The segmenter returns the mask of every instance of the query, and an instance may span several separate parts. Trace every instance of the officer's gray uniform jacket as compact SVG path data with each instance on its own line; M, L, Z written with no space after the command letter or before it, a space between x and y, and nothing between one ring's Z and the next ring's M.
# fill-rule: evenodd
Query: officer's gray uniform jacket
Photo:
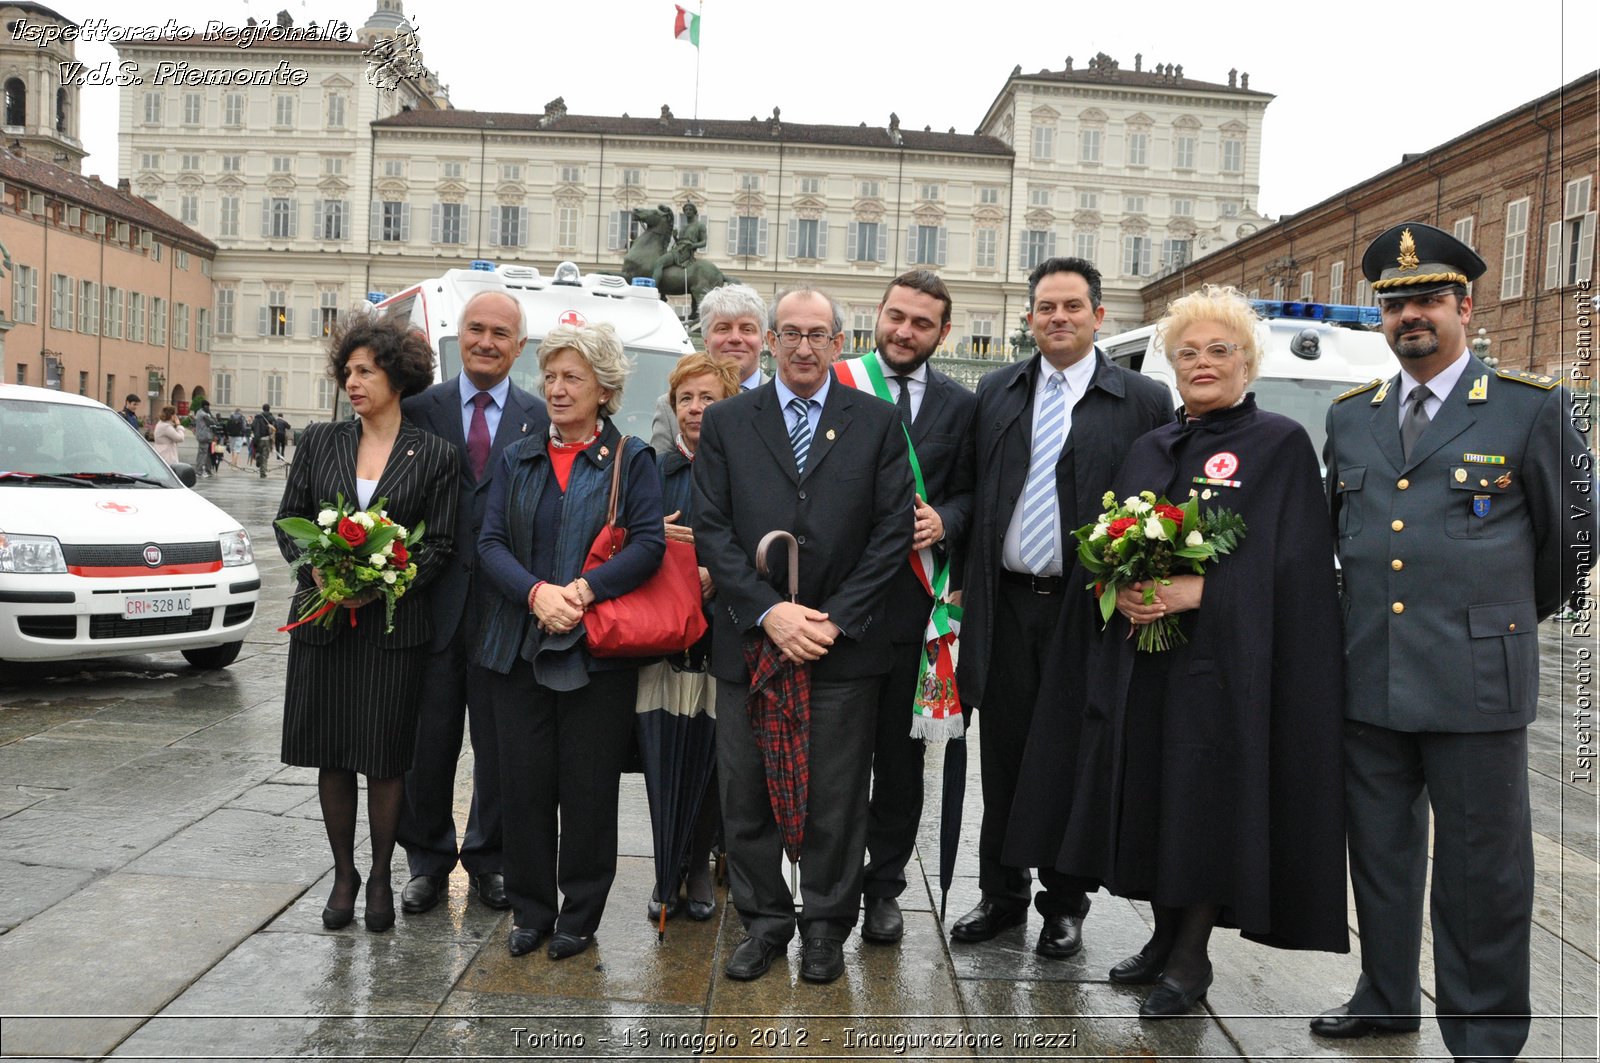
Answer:
M1594 526L1591 460L1571 420L1570 394L1552 378L1489 368L1474 356L1406 461L1401 455L1399 377L1348 392L1329 408L1325 464L1342 569L1347 658L1346 717L1398 731L1480 732L1520 728L1535 720L1538 697L1538 622L1558 609L1592 556Z

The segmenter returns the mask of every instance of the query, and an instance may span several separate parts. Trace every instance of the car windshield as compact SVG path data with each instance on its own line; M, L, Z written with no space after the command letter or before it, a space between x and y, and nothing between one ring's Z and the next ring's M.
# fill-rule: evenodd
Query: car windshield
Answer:
M29 482L30 477L80 477L86 482L122 487L129 486L181 487L178 479L135 429L118 414L106 408L68 403L0 399L0 484Z
M1354 382L1312 379L1258 378L1250 384L1249 390L1254 391L1258 407L1290 417L1304 426L1314 445L1320 460L1326 440L1326 422L1327 412L1334 398L1355 386Z

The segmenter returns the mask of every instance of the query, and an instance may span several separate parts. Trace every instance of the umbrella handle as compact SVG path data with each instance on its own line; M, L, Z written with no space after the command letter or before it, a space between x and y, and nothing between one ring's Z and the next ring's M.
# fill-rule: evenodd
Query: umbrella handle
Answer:
M799 561L799 546L795 536L785 530L773 530L764 535L758 544L756 552L756 563L758 574L764 578L769 574L768 555L769 547L776 542L785 541L788 548L788 567L789 597L791 602L797 602L799 587L798 565Z

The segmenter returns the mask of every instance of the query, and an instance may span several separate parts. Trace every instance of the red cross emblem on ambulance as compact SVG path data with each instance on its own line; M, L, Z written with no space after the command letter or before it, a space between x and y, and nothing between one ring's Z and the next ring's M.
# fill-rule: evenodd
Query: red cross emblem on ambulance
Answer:
M103 501L96 504L97 508L107 511L123 514L137 512L136 507L112 501Z
M577 328L586 326L587 322L585 317L580 313L575 310L568 310L557 319L560 325Z

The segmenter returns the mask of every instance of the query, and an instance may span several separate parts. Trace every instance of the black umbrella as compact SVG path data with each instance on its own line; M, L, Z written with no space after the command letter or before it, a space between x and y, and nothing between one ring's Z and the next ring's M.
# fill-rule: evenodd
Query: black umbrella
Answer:
M708 672L679 667L675 662L663 662L641 669L636 729L651 814L655 859L656 896L660 902L658 940L663 940L667 911L677 892L697 820L715 763L715 719L709 711L711 679Z
M940 921L944 920L948 895L953 879L961 832L968 758L966 734L970 725L971 707L963 705L963 732L962 737L947 739L942 770L942 788L939 841L939 879L941 890Z

